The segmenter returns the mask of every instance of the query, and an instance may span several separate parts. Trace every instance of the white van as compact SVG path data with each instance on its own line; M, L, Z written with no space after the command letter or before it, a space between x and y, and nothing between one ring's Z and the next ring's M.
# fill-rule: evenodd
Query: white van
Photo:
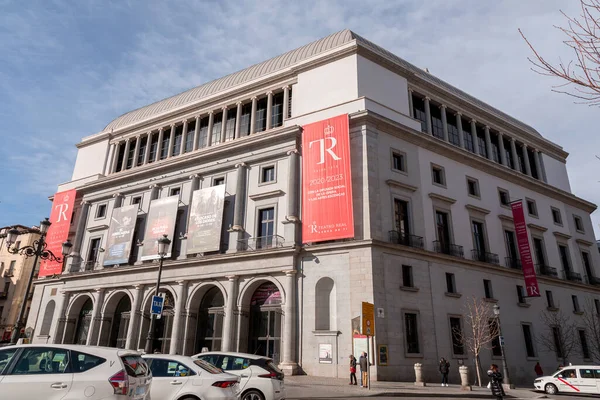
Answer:
M573 366L569 365L549 376L545 376L535 379L534 384L536 390L540 391L544 391L548 394L555 394L559 392L564 393L579 393L600 394L600 366L578 365Z

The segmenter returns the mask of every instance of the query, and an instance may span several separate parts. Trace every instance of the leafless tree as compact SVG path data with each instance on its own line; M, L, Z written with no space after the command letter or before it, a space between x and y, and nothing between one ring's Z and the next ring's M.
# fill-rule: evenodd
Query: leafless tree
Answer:
M592 299L588 299L584 308L583 322L587 335L591 339L587 341L590 358L596 363L600 363L600 315L596 309Z
M491 349L493 340L499 336L499 325L495 322L495 318L491 305L483 300L472 296L464 305L465 329L461 330L456 329L453 333L458 341L460 341L470 353L474 355L475 359L478 385L482 387L480 358L479 356L482 350L487 349Z
M554 26L567 36L563 43L573 51L574 59L564 63L560 58L558 64L551 63L539 53L519 28L520 33L535 55L528 60L534 65L533 70L543 75L558 77L563 82L559 85L553 87L553 91L566 94L584 100L583 103L596 106L600 104L600 0L580 0L581 14L576 17L572 17L561 11L566 20L566 27Z
M562 364L567 365L568 360L571 355L577 352L578 334L576 324L566 315L560 310L555 311L545 311L540 314L541 323L547 328L538 336L538 341L543 348L549 352L555 353L558 357L562 359Z

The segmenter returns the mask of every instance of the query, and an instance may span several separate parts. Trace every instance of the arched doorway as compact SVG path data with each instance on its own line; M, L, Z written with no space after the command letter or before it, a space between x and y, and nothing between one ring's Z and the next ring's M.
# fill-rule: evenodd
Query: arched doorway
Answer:
M130 317L131 309L131 302L129 296L125 294L123 294L116 307L110 333L109 342L109 347L125 348Z
M160 292L160 296L164 296L163 312L158 319L155 315L153 340L152 347L153 351L168 354L170 350L171 336L174 314L174 306L175 304L173 296L170 291L165 290ZM149 327L149 323L151 302L151 296L148 300L146 309L145 318L141 334L140 347L145 348L147 333Z
M208 290L203 297L199 307L196 335L195 353L200 353L204 347L211 351L217 351L221 350L224 307L224 298L220 289L215 286Z
M93 302L89 297L84 303L81 308L78 315L76 322L76 326L73 344L85 345L87 341L89 330L91 324L93 308Z
M280 361L281 329L282 312L281 307L282 300L280 291L274 283L270 282L266 282L259 286L253 294L250 303L249 337L248 352L254 354L267 356L272 358L277 365Z

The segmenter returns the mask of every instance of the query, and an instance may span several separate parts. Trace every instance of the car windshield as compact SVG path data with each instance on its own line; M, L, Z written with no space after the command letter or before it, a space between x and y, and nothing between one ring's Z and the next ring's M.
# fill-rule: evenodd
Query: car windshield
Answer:
M197 359L199 360L194 360L194 363L201 368L206 371L212 374L217 374L225 372L221 369L203 360Z

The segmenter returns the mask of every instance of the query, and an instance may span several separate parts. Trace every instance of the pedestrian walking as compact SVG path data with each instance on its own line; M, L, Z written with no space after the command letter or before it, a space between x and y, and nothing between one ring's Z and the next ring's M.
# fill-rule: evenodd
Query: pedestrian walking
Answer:
M369 383L368 380L368 367L369 363L366 352L362 352L361 357L360 355L359 361L361 373L361 386L364 388L368 388Z
M357 361L355 357L352 354L349 356L350 360L350 385L357 385L356 371Z
M498 371L498 367L496 364L492 364L489 369L487 373L490 380L490 384L489 386L491 390L493 396L498 400L502 400L505 395L504 390L502 386L503 378L502 374Z
M535 372L538 378L539 377L543 376L543 371L539 362L537 362L534 368Z
M449 363L446 359L442 357L440 360L439 367L439 372L441 373L442 377L442 381L441 386L445 386L448 387L448 377L450 364Z

